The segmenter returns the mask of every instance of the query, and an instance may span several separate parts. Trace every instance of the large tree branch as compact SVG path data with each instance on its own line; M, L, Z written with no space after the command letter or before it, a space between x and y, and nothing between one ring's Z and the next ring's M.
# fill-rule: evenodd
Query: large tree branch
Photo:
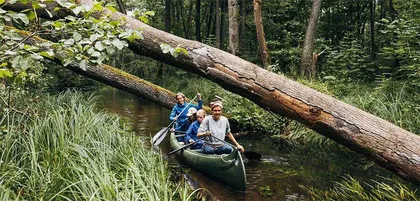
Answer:
M220 50L198 42L184 39L156 29L127 16L127 22L124 26L130 28L143 30L144 39L130 43L129 48L135 52L158 60L182 69L198 74L216 82L223 87L247 98L264 108L298 121L321 134L326 136L351 149L360 152L373 159L379 164L407 179L418 183L420 179L420 136L416 135L373 115L298 83L283 76L265 70L240 58ZM188 55L181 55L176 58L162 52L160 46L163 42L172 46L180 45L188 50ZM120 13L111 13L108 9L102 10L111 18L116 20L126 16ZM82 4L91 5L93 1L87 0L81 0Z

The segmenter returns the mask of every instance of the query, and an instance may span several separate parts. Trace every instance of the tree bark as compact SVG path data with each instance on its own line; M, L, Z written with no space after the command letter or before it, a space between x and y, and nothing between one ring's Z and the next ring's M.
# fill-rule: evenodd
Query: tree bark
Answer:
M216 34L215 32L216 39L216 43L215 47L220 49L221 45L220 47L221 41L220 42L221 28L220 29L221 22L221 18L220 1L222 0L216 0L216 5L215 3L216 9L216 23L215 21L216 25L215 24L216 28Z
M239 37L240 39L238 40L242 41L245 40L245 34L246 32L245 27L246 29L245 25L246 13L245 9L246 7L245 0L240 0L240 22ZM240 49L244 49L243 44L240 48Z
M262 107L300 122L317 132L333 140L374 160L380 165L417 184L420 182L420 137L380 118L317 91L280 75L270 72L240 58L199 42L189 40L161 31L128 16L124 27L143 30L144 39L130 42L129 48L135 52L205 77L217 83L226 89L245 97ZM169 54L164 54L160 47L163 42L174 47L180 45L188 50L188 55L182 54L175 58ZM125 16L119 12L114 13L104 8L103 12L113 19L120 19ZM82 4L92 5L92 0L81 0ZM10 9L10 5L6 5L3 9ZM53 13L59 17L64 13Z
M122 1L123 0L116 0L120 10L120 12L126 15L127 13L126 8L125 10L125 6Z
M200 16L201 16L200 14L201 0L196 0L196 7L195 24L195 29L196 41L202 42L201 37L201 27Z
M239 18L238 5L237 0L228 0L229 26L229 52L234 55L237 55L239 50L239 35L238 16Z
M308 22L308 25L306 30L304 43L303 45L301 58L300 65L300 76L303 77L308 74L308 77L314 77L316 72L316 61L317 55L313 53L314 47L317 24L319 16L321 4L321 0L313 0L311 11Z
M254 3L254 21L256 28L257 37L259 45L259 49L262 62L263 66L263 68L267 69L270 64L269 58L269 54L265 38L265 36L262 21L262 17L261 6L262 0L254 0L253 5Z
M164 21L165 25L165 31L169 33L171 32L171 0L165 0L165 23Z
M209 5L210 9L208 18L206 28L206 39L209 39L211 31L211 29L213 21L212 21L214 17L214 2L215 1L211 0Z

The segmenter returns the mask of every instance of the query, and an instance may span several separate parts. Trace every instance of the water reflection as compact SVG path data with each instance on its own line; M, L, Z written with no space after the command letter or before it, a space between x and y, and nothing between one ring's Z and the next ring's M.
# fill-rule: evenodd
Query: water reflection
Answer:
M296 147L290 145L284 146L274 145L266 141L237 139L247 150L263 154L261 161L251 161L245 160L246 171L247 175L247 187L246 192L238 192L231 189L194 170L189 170L187 166L182 166L201 186L209 190L213 196L220 200L250 200L254 201L263 200L309 200L301 186L310 187L331 187L334 181L340 181L345 175L349 174L362 182L370 180L371 178L376 179L381 175L387 177L391 175L383 169L378 167L370 168L369 171L364 171L361 167L364 163L360 162L360 156L346 152L342 152L335 150L327 150ZM147 141L163 127L167 126L169 122L168 118L170 111L155 104L138 98L134 96L112 88L105 88L98 91L101 97L101 104L105 110L127 118L128 122L139 135ZM170 151L168 137L159 146L163 153L167 153ZM264 194L265 189L268 193Z

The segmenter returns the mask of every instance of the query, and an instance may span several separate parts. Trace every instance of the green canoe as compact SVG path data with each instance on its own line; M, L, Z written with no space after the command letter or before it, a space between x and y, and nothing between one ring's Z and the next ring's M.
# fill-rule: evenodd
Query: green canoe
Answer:
M210 177L215 179L237 190L245 191L246 185L246 175L244 166L243 161L241 155L238 150L234 148L233 152L229 154L218 155L204 154L198 152L199 150L184 149L177 152L177 156L181 158L184 163L197 170L210 176ZM177 141L174 133L171 133L170 138L170 145L174 150L184 146Z

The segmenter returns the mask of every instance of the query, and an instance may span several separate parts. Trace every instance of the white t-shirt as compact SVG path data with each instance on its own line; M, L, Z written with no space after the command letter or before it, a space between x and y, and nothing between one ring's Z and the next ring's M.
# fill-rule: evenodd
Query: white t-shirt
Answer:
M229 121L226 117L222 116L217 121L213 119L214 118L210 115L211 116L206 116L204 120L202 122L198 130L198 134L207 131L211 131L213 136L214 136L222 140L225 140L226 133L227 134L231 132L230 127ZM219 145L224 143L212 137L208 136L207 136L204 139L207 144L214 145Z

